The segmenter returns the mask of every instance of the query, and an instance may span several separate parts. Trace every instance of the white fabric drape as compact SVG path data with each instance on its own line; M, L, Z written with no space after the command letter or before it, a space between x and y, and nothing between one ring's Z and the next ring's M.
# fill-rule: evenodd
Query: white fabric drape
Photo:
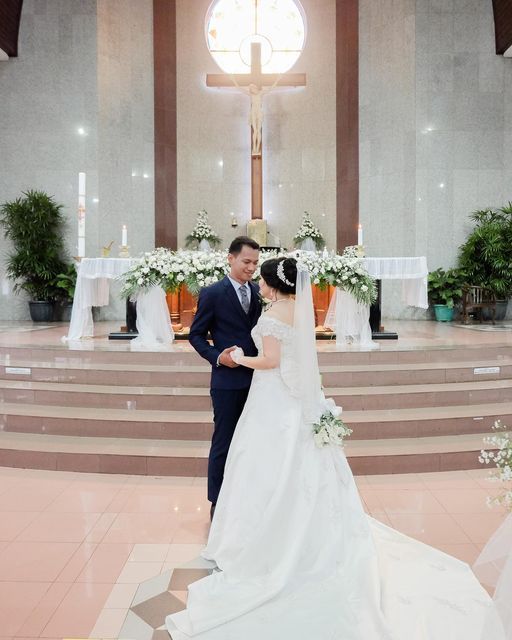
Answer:
M365 257L361 262L371 276L376 279L399 279L403 281L402 298L405 305L428 309L428 294L427 285L428 269L425 257L384 258L376 257ZM324 325L335 331L337 346L355 345L365 348L378 348L378 343L372 341L369 320L369 306L358 303L352 295L342 289L337 288L331 300Z
M378 344L372 341L372 333L369 321L370 306L358 302L351 293L337 287L331 300L324 324L324 326L331 328L336 332L336 344L340 346L349 345L357 345L366 348L378 348Z
M389 279L403 280L402 299L405 305L428 309L428 291L427 287L428 269L426 257L423 256L419 257L365 257L362 262L369 274L376 279L384 280Z
M171 326L169 313L164 290L160 287L153 287L148 290L141 292L134 297L137 303L137 313L136 324L138 333L138 337L130 341L130 345L131 349L158 350L164 350L169 348L174 338L174 333Z
M79 340L86 337L93 337L94 333L92 310L92 306L105 306L109 304L109 281L118 277L127 271L140 260L128 258L84 258L79 264L69 330L65 340Z

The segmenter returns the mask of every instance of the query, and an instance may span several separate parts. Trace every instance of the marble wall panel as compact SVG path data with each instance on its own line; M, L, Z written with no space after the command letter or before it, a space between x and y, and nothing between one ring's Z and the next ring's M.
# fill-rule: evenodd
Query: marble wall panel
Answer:
M383 15L390 3L361 1L360 31L361 45L361 152L360 213L369 255L390 255L393 250L404 255L426 255L430 269L452 266L456 261L457 251L472 227L469 214L477 208L500 205L512 198L510 177L512 128L512 62L495 55L492 4L473 0L423 0L394 2L391 10L394 20L387 22ZM386 282L384 312L388 317L422 317L421 312L405 309L400 300L400 286ZM414 22L414 39L400 39L395 32L412 14ZM391 210L386 182L390 178L404 190L404 198L395 193L396 205ZM413 135L402 158L392 152L398 138ZM403 71L399 78L388 91L384 80L394 75L390 65ZM379 55L386 42L394 45L385 57ZM403 73L404 60L413 61L413 68L407 67L409 75ZM381 230L386 225L394 230L393 234ZM400 98L397 103L392 98L391 93Z
M19 57L1 64L0 69L0 133L2 152L0 159L0 202L12 199L30 187L47 191L63 204L66 218L65 243L69 256L76 255L78 187L78 172L86 172L86 256L97 256L104 244L114 239L114 253L120 243L122 223L127 224L133 254L152 248L154 235L153 146L152 0L25 0L21 20ZM24 297L12 297L11 286L1 286L0 319L24 319L29 316ZM103 312L104 317L123 318L123 303L117 302ZM3 258L9 249L2 236L0 240L0 251ZM2 261L0 268L0 282L4 280L5 269Z

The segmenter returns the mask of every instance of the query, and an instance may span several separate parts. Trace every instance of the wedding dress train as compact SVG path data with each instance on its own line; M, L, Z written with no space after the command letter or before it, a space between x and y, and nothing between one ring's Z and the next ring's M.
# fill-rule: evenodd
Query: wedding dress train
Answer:
M257 346L261 351L263 335L275 336L281 343L281 363L278 369L255 371L252 386L229 451L224 480L204 556L219 567L211 575L190 585L187 609L167 617L166 625L173 640L314 640L504 640L499 621L494 617L491 599L465 563L383 525L365 513L349 466L341 448L332 446L317 447L301 410L293 326L262 315L252 334Z

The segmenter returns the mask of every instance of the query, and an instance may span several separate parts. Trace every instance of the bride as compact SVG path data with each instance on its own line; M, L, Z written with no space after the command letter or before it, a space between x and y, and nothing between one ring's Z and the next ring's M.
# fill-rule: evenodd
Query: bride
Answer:
M407 537L369 517L364 511L353 477L342 449L333 445L316 446L311 426L334 404L326 400L321 389L314 334L314 315L309 274L292 257L268 260L261 266L261 296L273 301L252 332L259 356L246 358L239 348L231 356L237 363L255 370L251 389L229 451L222 488L203 557L212 562L213 574L190 585L186 610L166 617L166 626L173 640L334 640L504 640L505 636L490 598L466 564L442 552Z

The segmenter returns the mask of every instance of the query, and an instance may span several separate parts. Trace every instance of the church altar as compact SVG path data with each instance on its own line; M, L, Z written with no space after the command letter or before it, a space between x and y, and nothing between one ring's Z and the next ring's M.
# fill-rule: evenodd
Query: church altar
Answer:
M92 307L109 305L110 289L110 281L117 279L139 263L141 258L83 258L77 266L77 279L68 334L62 339L66 341L80 340L84 338L90 338L94 336L94 327L92 313ZM134 348L157 348L172 342L174 336L170 326L168 312L165 302L165 294L160 287L154 287L147 291L141 292L137 297L138 308L137 323L138 337L133 340L131 344Z
M380 280L402 280L402 301L408 306L413 306L424 309L428 308L428 268L425 256L420 257L366 257L362 259L362 263L369 274L379 283L377 305L378 325L380 325L380 297L381 293ZM378 345L372 341L372 331L370 325L370 306L357 301L349 293L338 287L331 297L329 306L324 323L336 332L336 342L340 345L355 345L368 348L374 348Z
M208 261L215 266L215 280L223 277L227 267L224 254L202 254L198 252L171 252L164 249L159 249L138 258L85 258L79 263L69 331L64 340L80 340L94 335L92 307L109 305L110 280L124 278L141 284L129 297L137 302L137 328L139 335L133 341L133 348L155 348L172 342L175 330L186 335L195 313L200 280L185 282L185 274L190 272L190 264ZM369 318L370 305L360 298L340 286L342 280L334 281L334 286L328 284L327 274L318 274L314 269L324 261L334 260L340 256L306 252L300 255L313 274L313 297L315 312L315 324L318 330L332 329L337 336L337 342L372 346ZM403 300L406 305L428 308L427 291L428 268L425 257L384 258L370 257L358 259L359 268L352 263L353 274L366 274L377 280L386 279L401 279L403 283ZM161 280L155 280L156 286L148 286L137 279L146 270L145 265L154 265ZM200 266L193 277L202 278ZM347 254L347 266L353 257ZM172 290L165 295L162 287ZM147 278L155 278L150 271Z

